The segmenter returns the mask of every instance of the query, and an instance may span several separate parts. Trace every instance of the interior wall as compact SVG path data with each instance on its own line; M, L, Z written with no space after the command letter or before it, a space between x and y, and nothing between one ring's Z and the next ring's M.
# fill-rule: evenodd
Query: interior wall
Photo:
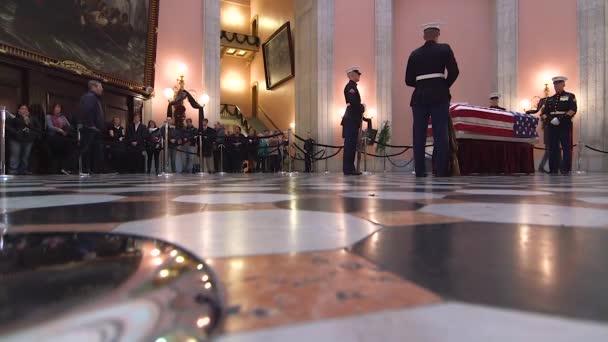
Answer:
M376 104L375 52L375 9L374 0L360 0L356 2L349 0L335 0L335 28L334 51L334 91L335 125L339 125L346 108L344 93L344 87L349 82L344 70L352 66L359 66L362 70L362 76L358 88L364 102L367 107L366 117L375 110ZM341 140L341 129L336 129L334 144ZM374 126L378 125L374 119Z
M518 97L520 101L526 99L531 101L536 96L543 96L544 83L549 83L550 94L554 93L551 78L558 75L564 75L570 79L567 83L566 90L578 96L579 84L578 51L577 16L577 8L576 1L568 0L535 0L535 1L519 1L519 56ZM578 141L578 119L580 115L575 118L574 141ZM541 151L537 151L536 160L540 160ZM555 52L559 45L559 53ZM552 8L548 12L546 8ZM538 131L542 135L542 129Z
M277 126L282 130L286 130L295 119L295 81L293 78L272 90L267 90L266 85L262 52L260 51L256 56L251 65L251 73L250 82L253 83L257 82L259 91L259 104ZM284 24L289 21L291 23L292 33L296 30L295 23L294 0L251 0L251 13L252 17L258 15L258 28L260 39L262 43L266 42L270 36ZM263 114L259 113L258 117L264 122L269 129L275 129L265 118Z
M398 0L393 3L395 32L393 40L394 46L393 112L392 141L397 144L412 144L412 113L409 105L413 88L406 87L404 79L407 60L413 50L423 45L420 25L437 20L443 24L440 41L449 44L454 51L461 73L459 78L452 88L453 102L464 102L479 105L488 105L487 95L494 91L493 86L495 75L494 5L492 0L429 0L425 1L409 0ZM536 1L520 1L526 3Z
M226 31L244 34L251 34L251 29L250 21L251 15L250 0L222 0L220 3L221 29Z
M165 120L166 116L167 100L163 93L164 89L173 87L181 73L183 64L186 68L182 71L186 81L186 89L195 91L197 96L203 95L203 0L180 0L178 7L173 1L160 1L159 10L159 20L155 82L155 96L152 100L152 118L159 124ZM192 118L197 126L198 118L198 112L186 104L187 116Z
M250 77L250 67L245 59L236 57L224 56L221 62L221 104L232 104L237 105L246 116L250 116L252 112L251 104Z

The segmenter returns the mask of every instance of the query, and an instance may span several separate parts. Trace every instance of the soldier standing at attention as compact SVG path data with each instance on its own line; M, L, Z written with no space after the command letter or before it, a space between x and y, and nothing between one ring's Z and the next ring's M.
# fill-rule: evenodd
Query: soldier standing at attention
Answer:
M489 108L501 110L506 111L506 109L502 107L499 106L500 97L501 97L499 93L492 93L489 98L490 100L490 106Z
M575 95L564 90L566 84L567 78L563 76L557 76L552 79L555 91L555 95L547 98L542 113L542 118L550 123L545 128L549 130L550 152L549 160L550 174L558 174L560 170L562 174L567 175L571 173L572 159L572 130L573 126L572 119L577 112L577 103ZM563 151L563 161L561 155L560 144Z
M344 148L343 157L343 171L344 175L353 175L358 176L363 173L357 171L354 164L355 160L359 130L361 126L362 118L365 111L365 106L361 101L361 97L357 87L361 74L359 67L352 67L346 70L349 81L344 90L345 99L347 107L341 123L343 127Z
M451 47L446 44L439 44L440 28L438 23L423 24L425 44L411 53L408 61L405 80L408 86L415 88L411 101L414 119L413 130L413 137L416 177L426 177L425 162L425 155L426 133L430 116L432 120L434 144L434 153L433 157L435 164L436 175L440 177L449 177L449 163L450 159L448 129L449 111L451 97L450 88L456 80L459 74L458 66Z

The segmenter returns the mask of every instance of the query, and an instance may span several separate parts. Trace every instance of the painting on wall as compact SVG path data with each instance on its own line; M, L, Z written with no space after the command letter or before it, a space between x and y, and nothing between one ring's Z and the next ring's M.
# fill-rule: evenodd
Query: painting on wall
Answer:
M156 43L156 29L158 21L158 0L1 0L0 8L0 51L7 55L40 63L44 65L64 69L71 72L101 79L114 84L130 88L142 89L153 86Z
M290 23L288 22L276 31L262 46L264 60L264 64L266 83L266 87L270 90L282 84L295 76L294 54Z

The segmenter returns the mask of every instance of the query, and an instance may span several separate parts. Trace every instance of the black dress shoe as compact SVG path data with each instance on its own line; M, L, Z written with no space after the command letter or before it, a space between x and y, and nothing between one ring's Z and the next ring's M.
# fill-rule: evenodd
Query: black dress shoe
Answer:
M416 174L416 178L426 178L427 176L427 174Z
M352 171L354 172L345 172L344 175L347 176L358 176L362 175L362 172Z

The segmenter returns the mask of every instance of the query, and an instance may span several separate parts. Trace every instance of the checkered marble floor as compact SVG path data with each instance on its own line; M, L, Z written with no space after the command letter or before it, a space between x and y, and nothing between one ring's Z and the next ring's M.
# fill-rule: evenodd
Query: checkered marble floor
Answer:
M185 248L211 265L222 280L229 312L218 340L224 341L407 341L608 341L608 210L608 175L473 177L417 179L408 174L391 173L349 178L338 174L191 176L158 177L141 175L94 176L87 178L53 176L16 178L0 183L1 229L10 232L114 232L158 238Z

